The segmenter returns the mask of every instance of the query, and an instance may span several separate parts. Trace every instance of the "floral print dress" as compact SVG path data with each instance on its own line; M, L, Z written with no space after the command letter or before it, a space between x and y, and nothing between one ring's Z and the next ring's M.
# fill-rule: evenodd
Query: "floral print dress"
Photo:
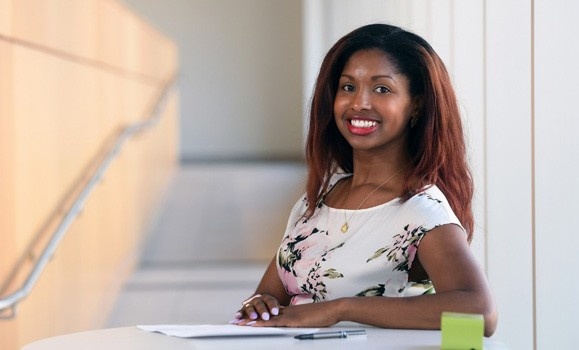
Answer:
M292 209L284 236L277 254L277 265L278 273L289 295L293 295L291 303L298 304L323 301L352 296L378 296L399 297L419 295L434 292L431 281L409 282L408 273L413 264L420 241L429 231L438 226L448 224L461 225L441 191L435 186L431 186L402 203L397 199L366 209L355 210L335 209L321 203L312 217L308 219L303 218L306 207L305 197L301 198ZM342 178L349 175L341 174L333 176L328 192ZM342 233L341 228L347 215L349 227L347 233Z

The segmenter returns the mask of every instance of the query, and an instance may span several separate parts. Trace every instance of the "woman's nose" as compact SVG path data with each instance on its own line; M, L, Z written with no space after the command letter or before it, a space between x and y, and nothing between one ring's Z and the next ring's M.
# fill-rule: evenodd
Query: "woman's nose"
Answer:
M369 110L371 106L370 97L368 93L362 90L358 90L353 97L352 105L352 109L357 111L362 110Z

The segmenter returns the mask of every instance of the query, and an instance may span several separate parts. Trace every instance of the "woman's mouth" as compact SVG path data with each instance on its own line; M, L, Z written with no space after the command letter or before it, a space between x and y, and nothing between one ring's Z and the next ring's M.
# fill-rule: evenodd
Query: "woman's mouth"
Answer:
M373 132L378 128L379 122L374 120L362 119L348 119L347 125L349 130L352 134L361 135L367 135Z

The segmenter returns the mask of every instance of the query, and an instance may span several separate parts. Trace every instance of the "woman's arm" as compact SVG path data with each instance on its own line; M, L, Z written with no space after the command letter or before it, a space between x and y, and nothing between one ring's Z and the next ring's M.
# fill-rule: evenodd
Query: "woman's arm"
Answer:
M418 249L418 259L433 283L437 293L412 297L355 297L343 298L325 302L292 306L282 309L279 315L268 320L261 319L254 324L258 326L321 327L329 326L341 321L350 321L388 328L439 329L443 311L483 314L485 321L485 336L491 336L496 328L497 314L494 302L484 274L474 258L462 229L455 225L450 224L437 227L429 232L422 240Z

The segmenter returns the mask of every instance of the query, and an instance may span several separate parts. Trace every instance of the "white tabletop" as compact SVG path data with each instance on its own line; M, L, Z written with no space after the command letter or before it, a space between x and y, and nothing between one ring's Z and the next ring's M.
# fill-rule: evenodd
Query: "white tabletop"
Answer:
M429 350L440 349L441 337L440 331L383 329L363 326L358 326L354 328L364 328L367 332L367 336L353 336L343 339L298 340L290 336L237 337L219 338L179 338L167 336L159 333L150 333L134 327L127 327L97 330L70 334L45 339L34 342L25 346L22 350L61 350L78 349L89 350L104 349L108 350L127 349L143 350L152 349L168 349L175 350L188 349L215 350L242 349L263 350L296 348L297 349L335 350L346 349L366 349ZM492 350L503 350L508 349L502 343L490 338L484 338L485 349ZM332 327L328 330L337 330L352 329L352 327ZM329 329L320 329L321 332Z

